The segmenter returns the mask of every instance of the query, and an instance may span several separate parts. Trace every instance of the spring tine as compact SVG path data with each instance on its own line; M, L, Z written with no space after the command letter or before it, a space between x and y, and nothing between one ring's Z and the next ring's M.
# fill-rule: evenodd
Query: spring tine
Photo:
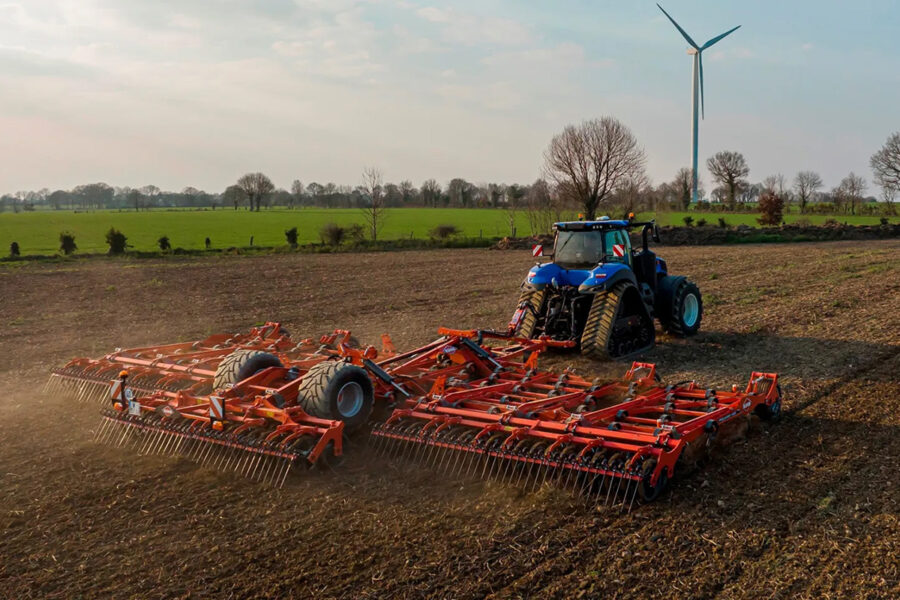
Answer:
M628 507L627 512L630 513L633 507L640 485L640 481L636 481L634 486L634 490L632 494L631 500Z
M633 481L629 478L627 482L626 487L622 500L622 504L621 511L626 513L627 509L628 494L632 486Z
M96 430L94 432L93 440L96 444L100 438L108 425L108 421L104 417L100 423Z
M285 482L291 467L292 461L288 459L284 459L284 465L283 474L280 479L277 488L280 489L282 488Z
M248 468L252 463L255 456L250 450L245 450L243 459L240 464L237 473L241 476L246 476L246 472Z

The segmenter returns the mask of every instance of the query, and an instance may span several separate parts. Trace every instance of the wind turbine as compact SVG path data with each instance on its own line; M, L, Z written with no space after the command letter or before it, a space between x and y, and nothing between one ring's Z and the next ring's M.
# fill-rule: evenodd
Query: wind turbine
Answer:
M693 56L692 83L692 202L696 203L698 199L698 132L699 128L698 111L698 98L699 100L699 115L705 117L702 56L702 52L738 29L740 25L729 30L711 39L699 47L680 25L657 3L658 7L672 23L692 48L688 49L688 54Z

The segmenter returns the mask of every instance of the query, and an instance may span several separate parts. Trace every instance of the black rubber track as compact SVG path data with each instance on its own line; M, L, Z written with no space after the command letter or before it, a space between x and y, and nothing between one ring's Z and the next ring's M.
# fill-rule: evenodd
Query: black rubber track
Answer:
M594 296L581 338L581 352L586 356L600 360L609 360L609 342L616 316L618 303L620 302L625 283L621 283L614 286L611 290L598 292Z
M518 335L527 338L533 338L537 322L537 316L540 312L543 306L546 290L534 291L536 290L528 291L522 291L517 307L524 302L528 302L533 310L526 310L518 330Z

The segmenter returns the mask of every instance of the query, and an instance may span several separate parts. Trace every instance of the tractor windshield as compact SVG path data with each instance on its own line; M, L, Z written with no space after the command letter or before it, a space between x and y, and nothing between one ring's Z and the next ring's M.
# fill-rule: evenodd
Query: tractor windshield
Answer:
M561 231L557 232L553 261L561 266L569 268L581 268L592 267L600 263L603 256L603 232L599 230L591 231Z

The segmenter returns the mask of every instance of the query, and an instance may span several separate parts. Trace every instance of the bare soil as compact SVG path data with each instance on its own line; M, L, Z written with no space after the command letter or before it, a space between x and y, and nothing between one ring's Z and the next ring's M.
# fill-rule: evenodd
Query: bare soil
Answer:
M595 598L900 598L900 242L892 240L793 245L664 248L671 270L694 278L704 293L705 313L701 334L687 341L661 336L645 359L657 363L667 382L694 378L708 386L744 385L752 369L781 373L787 413L781 423L760 425L701 470L677 479L662 500L629 513L587 506L566 492L547 488L532 494L492 482L443 479L419 467L367 457L363 447L351 448L341 469L293 477L278 491L176 459L136 456L92 443L96 409L39 393L49 369L77 355L99 356L113 348L190 339L223 330L242 330L267 319L282 321L295 335L316 335L339 326L374 344L382 332L390 332L400 348L430 341L439 325L503 327L513 309L520 283L531 261L527 251L458 250L350 255L299 255L144 261L105 260L0 266L0 598L386 598L578 597ZM625 363L595 363L565 353L544 361L556 367L571 365L587 376L621 375Z

